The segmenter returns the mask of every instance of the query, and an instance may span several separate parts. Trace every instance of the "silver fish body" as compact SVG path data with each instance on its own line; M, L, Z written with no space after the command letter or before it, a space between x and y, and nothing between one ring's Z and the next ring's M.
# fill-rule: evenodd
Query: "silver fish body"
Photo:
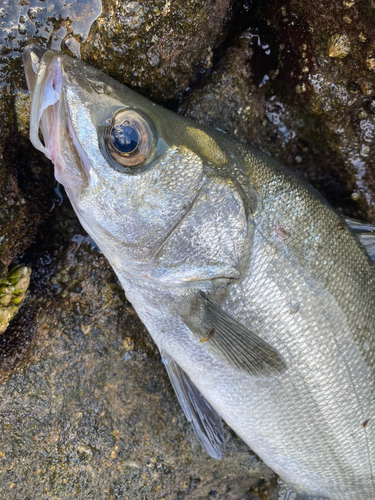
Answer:
M218 131L203 127L153 104L97 70L55 52L42 52L32 47L25 50L26 75L32 96L30 140L54 162L56 178L63 184L80 221L110 261L134 307L172 369L177 366L215 412L292 488L336 500L375 500L375 358L375 268L356 236L320 195L283 166L245 144ZM137 166L117 165L106 146L106 128L120 110L135 113L151 135L149 156ZM256 344L253 358L249 362L246 339ZM44 134L44 146L38 138L39 126ZM229 326L234 328L226 340Z

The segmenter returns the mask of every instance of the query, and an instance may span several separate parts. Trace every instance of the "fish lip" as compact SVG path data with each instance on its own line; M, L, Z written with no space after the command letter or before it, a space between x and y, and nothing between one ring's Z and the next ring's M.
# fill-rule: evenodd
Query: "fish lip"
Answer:
M31 97L30 112L30 132L29 137L34 147L42 152L50 159L52 159L50 154L53 147L53 143L55 129L58 125L59 103L62 91L62 82L63 78L61 61L62 55L53 51L46 51L38 46L30 45L24 51L24 59L26 79ZM44 140L44 145L39 138L39 128L41 128Z
M26 81L29 92L31 96L33 95L36 77L39 70L39 66L43 56L48 50L36 44L30 44L23 49L23 62L25 70Z
M26 78L31 97L30 114L30 140L35 148L39 150L54 163L56 179L66 187L88 186L90 179L90 172L91 168L83 150L78 148L79 144L70 121L70 115L64 95L64 55L55 51L48 51L36 45L30 45L25 48L23 57L24 61ZM82 178L82 185L76 175L72 182L72 186L68 186L69 182L69 175L64 175L66 168L66 163L62 154L60 140L62 136L68 141L71 152L76 158L76 164ZM44 146L39 138L39 129L41 129L44 141ZM66 127L66 131L62 133L61 127ZM64 115L66 119L62 121Z

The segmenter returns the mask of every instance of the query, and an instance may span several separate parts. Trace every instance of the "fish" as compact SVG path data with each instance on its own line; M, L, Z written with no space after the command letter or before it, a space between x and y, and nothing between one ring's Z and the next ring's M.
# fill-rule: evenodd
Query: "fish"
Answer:
M278 499L375 500L375 334L374 225L341 217L316 190L283 165L235 137L197 123L161 107L84 62L31 44L24 49L24 65L30 96L30 141L53 162L56 179L63 185L81 224L109 261L135 309L157 345L178 399L202 446L213 458L220 459L224 442L222 420L281 478Z

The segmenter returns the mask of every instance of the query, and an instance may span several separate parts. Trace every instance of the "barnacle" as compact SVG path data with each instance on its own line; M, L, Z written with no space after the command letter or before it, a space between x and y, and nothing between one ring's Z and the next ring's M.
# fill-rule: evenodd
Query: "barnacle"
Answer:
M346 57L349 53L351 49L351 45L349 37L346 35L335 34L330 38L328 46L328 53L329 57L336 58L342 58Z
M368 57L365 62L366 66L369 70L371 70L375 69L375 57Z

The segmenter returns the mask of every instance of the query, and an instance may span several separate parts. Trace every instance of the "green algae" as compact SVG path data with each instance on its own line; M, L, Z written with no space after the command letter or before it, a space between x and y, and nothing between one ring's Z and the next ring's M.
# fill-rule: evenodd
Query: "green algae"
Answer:
M15 266L10 270L5 279L0 282L0 335L8 327L9 323L21 307L26 295L30 280L31 269L24 266Z

